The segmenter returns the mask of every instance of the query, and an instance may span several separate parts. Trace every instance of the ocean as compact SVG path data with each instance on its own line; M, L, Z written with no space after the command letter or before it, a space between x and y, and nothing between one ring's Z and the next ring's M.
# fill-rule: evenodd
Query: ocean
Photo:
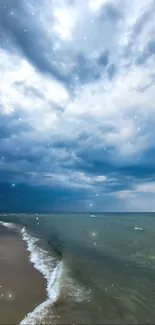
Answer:
M33 310L21 321L20 325L33 324L155 324L155 214L102 214L95 213L93 214L60 214L42 215L36 214L28 215L24 214L0 215L0 221L5 222L8 227L13 227L21 232L23 239L26 243L30 255L30 260L34 266L43 276L46 280L47 299Z

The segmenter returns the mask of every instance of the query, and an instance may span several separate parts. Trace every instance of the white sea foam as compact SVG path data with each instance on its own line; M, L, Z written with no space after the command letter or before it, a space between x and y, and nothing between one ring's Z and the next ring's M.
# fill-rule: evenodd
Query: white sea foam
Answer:
M49 299L54 302L59 294L59 287L58 283L61 276L62 271L63 267L63 261L59 261L57 260L53 257L45 250L37 245L38 239L34 237L33 237L23 228L21 232L23 236L24 242L25 240L27 244L27 248L30 253L30 260L34 265L35 268L42 273L44 277L47 281L47 294Z
M42 273L44 277L47 281L47 300L38 306L21 321L20 325L35 324L39 324L39 323L43 324L43 321L47 315L49 307L58 299L61 294L61 291L65 292L75 300L79 302L85 299L88 295L83 288L76 284L74 282L72 278L68 276L68 270L64 260L59 261L50 255L49 252L38 246L37 243L40 240L34 237L33 237L27 232L25 228L21 230L23 238L27 244L27 248L30 253L30 260L33 264L36 269Z
M134 227L134 231L135 230L143 231L143 228L139 227Z
M29 260L39 272L43 275L47 282L47 300L42 303L38 306L23 319L20 323L20 325L24 325L31 324L35 325L39 324L43 324L49 310L49 307L59 298L61 294L66 294L70 297L75 301L80 302L89 298L89 293L84 288L77 284L75 282L69 274L69 271L65 262L63 259L61 261L55 258L47 251L39 246L39 239L36 238L29 234L25 228L21 228L13 224L9 223L5 223L1 222L4 226L12 230L20 231L22 235L23 239L27 245L27 249L30 254ZM51 307L50 309L50 315L51 313Z
M34 237L29 234L28 233L24 227L21 231L23 238L23 239L27 244L27 249L30 253L30 260L31 262L38 271L42 273L47 282L47 300L38 306L30 313L20 322L20 325L33 324L39 324L46 316L48 310L48 306L49 306L56 301L59 296L60 292L60 281L61 275L63 268L63 261L57 261L45 250L37 245L38 239Z
M7 228L11 230L18 230L18 226L12 223L9 223L1 221L0 220L0 224Z

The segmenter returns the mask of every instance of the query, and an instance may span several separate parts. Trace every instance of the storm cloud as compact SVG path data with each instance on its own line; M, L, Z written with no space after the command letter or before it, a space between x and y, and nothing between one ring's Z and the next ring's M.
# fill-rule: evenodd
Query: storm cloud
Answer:
M0 5L0 211L32 212L73 211L151 211L155 209L154 197L155 189L155 103L155 8L154 1L100 0L54 0L40 0L35 3L31 0L1 0Z

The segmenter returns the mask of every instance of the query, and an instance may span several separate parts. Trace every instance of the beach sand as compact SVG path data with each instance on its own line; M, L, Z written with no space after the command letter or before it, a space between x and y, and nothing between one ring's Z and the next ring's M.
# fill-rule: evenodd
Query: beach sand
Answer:
M33 266L29 261L29 254L26 249L26 243L23 241L21 235L7 228L0 224L0 324L19 324L22 319L38 305L42 302L46 300L46 281L42 276Z

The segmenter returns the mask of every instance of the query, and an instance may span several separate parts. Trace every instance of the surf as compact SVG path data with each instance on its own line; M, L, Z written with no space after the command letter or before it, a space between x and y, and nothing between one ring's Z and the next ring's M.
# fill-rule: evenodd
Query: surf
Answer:
M47 284L46 290L47 294L47 300L42 303L38 306L23 319L20 323L20 325L35 324L41 324L43 320L47 323L50 323L52 317L54 320L54 314L52 314L52 306L59 306L59 304L67 303L66 296L73 300L79 302L86 298L87 294L84 288L79 285L75 283L71 276L69 275L69 271L65 260L62 256L58 250L58 258L54 257L49 251L44 249L38 245L39 239L30 235L26 229L22 227L21 233L24 241L26 242L27 248L30 254L29 260L39 272L43 275L46 280ZM56 252L56 248L54 245L53 251ZM51 241L50 243L51 247L52 245Z

